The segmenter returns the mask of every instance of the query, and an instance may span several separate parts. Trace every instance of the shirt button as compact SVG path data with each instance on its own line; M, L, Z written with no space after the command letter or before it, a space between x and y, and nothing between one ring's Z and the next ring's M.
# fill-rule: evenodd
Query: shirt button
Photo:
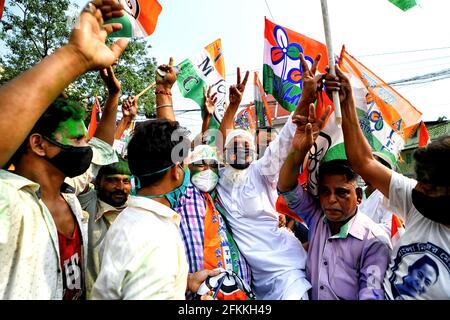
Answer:
M328 265L327 261L325 261L324 264L326 267Z
M320 290L324 290L324 286L320 286Z

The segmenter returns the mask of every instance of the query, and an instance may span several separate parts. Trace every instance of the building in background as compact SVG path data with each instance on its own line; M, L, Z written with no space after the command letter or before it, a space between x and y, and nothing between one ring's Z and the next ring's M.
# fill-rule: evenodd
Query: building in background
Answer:
M413 137L406 143L404 148L401 153L399 162L398 163L399 167L399 171L406 176L413 178L415 178L414 167L414 160L413 155L414 151L418 148L418 132L417 130ZM425 121L425 125L427 128L429 135L431 141L435 140L440 137L450 135L450 120L443 120L439 121Z

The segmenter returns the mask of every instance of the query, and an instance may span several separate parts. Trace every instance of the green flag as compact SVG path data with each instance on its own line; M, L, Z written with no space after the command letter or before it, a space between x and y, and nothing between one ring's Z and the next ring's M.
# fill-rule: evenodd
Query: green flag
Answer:
M412 8L417 5L417 4L416 0L389 0L389 2L390 2L399 8L404 11L406 11Z

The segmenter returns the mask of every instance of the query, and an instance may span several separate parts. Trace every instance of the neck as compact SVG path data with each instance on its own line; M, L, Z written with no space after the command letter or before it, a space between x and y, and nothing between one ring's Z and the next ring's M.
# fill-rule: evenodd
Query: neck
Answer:
M147 186L138 190L136 194L143 196L156 196L168 193L174 190L167 187L166 187L161 184L162 185L152 186ZM160 197L156 198L152 198L152 201L153 200L169 207L171 207L169 202L164 195Z
M23 158L16 167L16 173L40 185L40 190L43 200L53 200L60 197L60 190L65 178L63 174L44 159L26 161L25 162Z
M342 225L343 226L355 216L356 212L355 210L355 213L345 220L343 221L332 221L328 220L330 229L332 235L335 235L339 233L341 229Z

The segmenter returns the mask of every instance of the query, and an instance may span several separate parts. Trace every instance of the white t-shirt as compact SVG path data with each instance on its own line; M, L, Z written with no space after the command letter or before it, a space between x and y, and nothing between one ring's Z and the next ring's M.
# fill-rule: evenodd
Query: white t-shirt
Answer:
M392 220L393 212L389 208L389 202L379 190L375 190L368 198L363 201L359 207L360 211L368 216L383 229L387 233L390 238L391 232Z
M401 300L418 299L425 300L450 299L450 228L426 218L415 208L412 202L412 190L418 182L393 172L390 184L390 205L405 221L406 231L397 243L392 252L391 261L385 276L384 285L387 299L397 299ZM446 211L450 208L441 208Z

